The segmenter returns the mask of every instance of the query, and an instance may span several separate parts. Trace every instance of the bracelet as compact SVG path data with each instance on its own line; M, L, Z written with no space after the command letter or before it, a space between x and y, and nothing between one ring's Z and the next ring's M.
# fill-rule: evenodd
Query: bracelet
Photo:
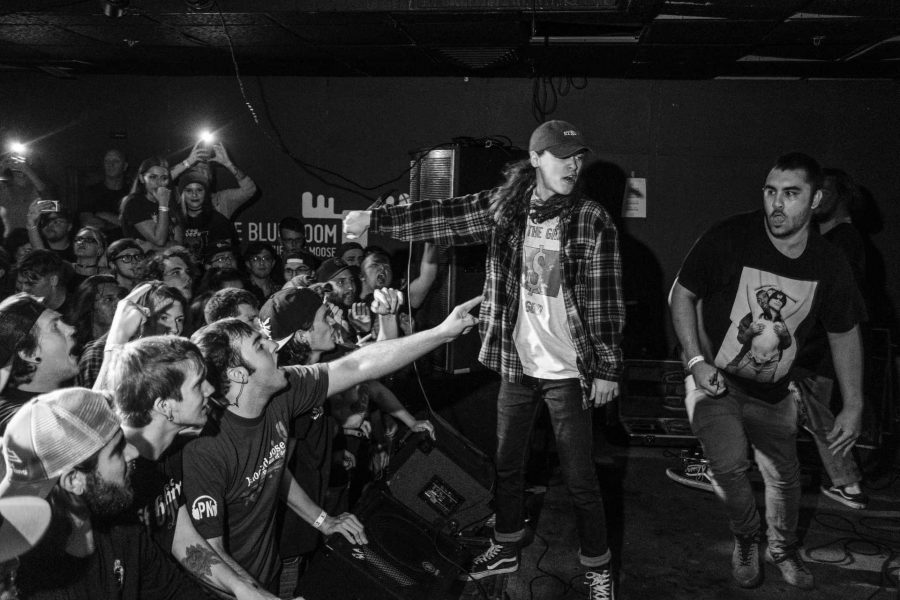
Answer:
M313 522L312 526L317 529L320 529L325 520L328 516L325 510L322 510L317 519Z
M698 355L691 358L687 363L687 369L691 371L692 367L701 362L705 362L705 358L701 355Z
M169 207L159 206L158 207L158 211L161 212L169 212Z
M188 168L190 168L191 164L188 160L184 160L181 164L187 169Z

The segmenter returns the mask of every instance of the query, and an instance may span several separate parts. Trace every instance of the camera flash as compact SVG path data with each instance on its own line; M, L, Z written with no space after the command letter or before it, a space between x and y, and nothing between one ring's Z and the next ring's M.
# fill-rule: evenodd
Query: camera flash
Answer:
M9 143L9 148L11 152L18 154L23 154L27 151L27 147L23 143L16 141Z
M200 140L206 143L211 143L214 139L213 133L208 130L203 130L200 134Z

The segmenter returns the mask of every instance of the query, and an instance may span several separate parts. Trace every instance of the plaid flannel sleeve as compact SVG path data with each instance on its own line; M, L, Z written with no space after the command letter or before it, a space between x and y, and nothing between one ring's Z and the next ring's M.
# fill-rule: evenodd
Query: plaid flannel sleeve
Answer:
M478 193L442 200L424 200L405 205L380 208L372 211L370 227L372 231L403 241L431 241L439 245L449 246L488 243L494 223L489 214L489 209L491 190L486 190Z
M621 348L622 334L625 323L625 306L622 281L622 268L617 230L611 220L607 219L594 244L593 259L588 262L588 284L585 311L590 342L599 361L596 372L591 376L615 382L620 378L623 368L623 356Z

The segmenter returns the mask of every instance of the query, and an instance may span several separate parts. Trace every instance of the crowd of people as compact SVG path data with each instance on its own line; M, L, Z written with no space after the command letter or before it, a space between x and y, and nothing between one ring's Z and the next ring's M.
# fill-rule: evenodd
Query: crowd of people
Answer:
M23 161L4 161L11 174L3 184L6 251L0 255L0 422L6 471L0 486L0 515L22 525L23 503L49 501L49 511L35 508L28 539L19 542L16 576L22 598L200 598L211 592L244 599L276 598L282 569L315 553L323 535L340 534L357 546L368 542L365 526L350 511L361 487L383 474L400 427L434 436L434 426L411 415L385 378L478 324L483 342L479 360L502 377L497 407L495 522L489 547L474 558L465 577L476 580L518 570L525 532L524 489L529 437L542 404L548 407L567 491L573 504L584 583L591 598L616 598L616 581L600 486L594 469L592 411L618 397L625 313L618 231L607 210L584 193L580 173L589 148L580 129L565 121L548 121L532 132L527 159L507 165L500 187L455 198L350 212L343 223L348 240L371 230L399 240L427 242L416 279L395 283L389 254L348 241L323 263L305 249L303 223L294 215L280 221L278 246L253 241L240 250L231 217L255 192L255 183L232 163L222 144L196 145L185 160L172 166L158 157L142 161L130 190L125 190L126 157L116 150L105 154L103 180L88 190L76 214L48 196L48 187ZM858 468L847 458L859 434L862 399L860 325L867 313L849 259L813 225L817 209L832 237L847 230L827 205L826 172L805 153L780 156L765 178L762 209L723 220L699 238L682 265L669 300L687 371L689 419L706 455L710 483L724 504L734 538L731 574L741 588L760 585L763 555L791 585L810 590L815 582L800 552L797 528L800 494L796 434L800 421L813 428L834 480L831 495L860 500ZM435 245L487 245L485 294L458 305L439 325L419 332L401 307L419 308L438 274ZM766 484L766 533L747 478L749 444ZM229 170L239 186L216 191L211 162ZM844 401L836 416L827 410L834 381ZM469 312L481 303L478 320Z
M23 182L38 191L3 203L4 248L0 253L0 368L0 421L6 468L0 496L49 502L51 516L41 542L17 560L14 583L20 598L199 598L217 594L245 599L277 598L283 564L294 562L301 568L320 547L323 535L340 534L357 544L367 543L364 527L349 510L367 484L382 477L402 429L434 436L432 422L414 417L384 380L421 356L470 329L478 322L469 312L481 298L462 304L435 327L414 334L406 307L419 307L437 274L434 247L427 247L416 279L395 284L390 255L382 248L346 243L324 263L307 250L300 216L286 216L279 224L278 245L252 241L241 249L231 217L255 192L255 183L234 166L220 143L207 150L197 147L174 168L158 157L142 161L129 191L123 183L128 161L118 149L105 153L103 181L86 188L74 211L31 182L28 162L6 162L5 194ZM239 183L236 188L215 191L210 162L225 166Z

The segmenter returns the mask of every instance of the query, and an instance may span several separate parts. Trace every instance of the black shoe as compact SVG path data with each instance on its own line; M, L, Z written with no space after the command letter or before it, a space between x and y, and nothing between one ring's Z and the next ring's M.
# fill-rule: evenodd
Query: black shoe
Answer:
M666 469L666 475L672 480L683 485L704 491L710 492L714 492L712 479L708 469L709 465L709 461L704 456L702 450L698 448L694 450L683 450L680 457L682 464L681 469L673 468Z
M790 547L779 553L772 552L771 548L767 548L765 554L766 561L771 563L779 568L785 581L789 584L804 590L810 590L814 588L814 577L803 560L797 547Z
M519 569L518 548L516 543L501 543L491 540L491 544L488 549L474 559L467 578L475 580L496 575L515 572Z
M847 491L845 486L833 486L829 487L823 486L821 488L823 494L835 501L854 509L864 509L867 507L869 500L868 496L862 492L854 494Z
M588 591L588 598L591 600L615 600L615 590L613 576L610 564L597 567L591 568L585 572L585 581Z
M749 536L735 535L735 540L732 558L732 574L739 586L745 588L752 588L758 586L762 579L762 571L760 567L760 558L759 547L760 539L758 533Z

